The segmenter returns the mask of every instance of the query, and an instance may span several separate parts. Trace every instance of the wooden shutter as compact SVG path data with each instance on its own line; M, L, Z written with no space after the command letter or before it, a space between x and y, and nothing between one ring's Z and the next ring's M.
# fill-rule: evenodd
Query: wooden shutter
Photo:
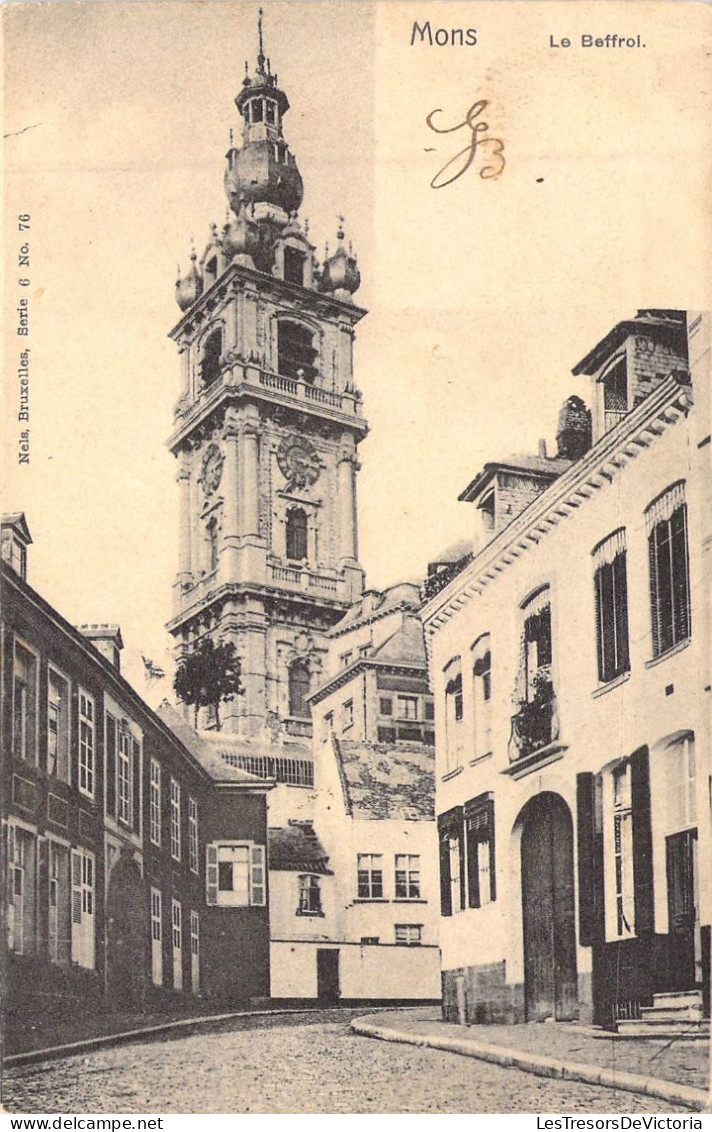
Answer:
M134 831L139 832L141 827L141 797L142 793L141 786L141 772L140 743L135 739L132 740L132 757L133 761L132 772L132 796L133 806L132 819Z
M581 946L591 946L600 935L604 924L598 920L602 913L602 906L599 901L599 861L601 837L597 833L596 808L596 776L591 773L581 773L576 776L577 794L577 838L579 917L579 937Z
M488 798L488 828L489 842L490 864L490 899L492 903L496 900L496 881L495 858L495 826L494 797Z
M635 922L635 931L638 936L651 933L654 929L654 904L652 838L649 762L648 747L642 747L631 755L631 792L633 859Z
M452 916L452 908L450 886L450 862L448 838L447 830L441 830L439 835L440 855L440 879L441 901L441 916Z
M72 850L71 857L71 953L73 962L81 962L83 957L82 906L82 858L79 852Z
M616 659L616 670L619 674L629 670L628 615L627 577L626 554L624 550L616 556L613 562L614 612L618 647Z
M684 504L673 512L670 521L671 532L672 584L674 631L674 642L676 643L687 638L690 633L689 565L688 561L687 540L686 505Z
M218 852L216 844L208 844L206 847L206 903L209 905L217 905L218 901Z
M486 820L486 815L480 814L470 814L465 819L467 859L467 875L468 903L470 907L479 908L481 903L479 887L477 844L480 839L478 826L480 819Z
M250 903L254 906L264 906L266 902L265 850L265 846L253 845L250 851Z
M117 726L116 719L107 712L106 717L106 753L105 764L106 784L105 791L107 816L116 818L116 730Z

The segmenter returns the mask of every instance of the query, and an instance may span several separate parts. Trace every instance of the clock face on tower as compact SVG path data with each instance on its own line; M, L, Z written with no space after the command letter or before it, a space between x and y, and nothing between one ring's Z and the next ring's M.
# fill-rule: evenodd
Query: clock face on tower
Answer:
M277 452L277 459L280 469L291 485L298 487L311 486L317 479L320 472L320 462L318 454L310 441L305 438L295 435L283 437Z
M222 474L223 456L216 444L210 444L203 457L201 468L200 480L206 495L214 492L219 485Z

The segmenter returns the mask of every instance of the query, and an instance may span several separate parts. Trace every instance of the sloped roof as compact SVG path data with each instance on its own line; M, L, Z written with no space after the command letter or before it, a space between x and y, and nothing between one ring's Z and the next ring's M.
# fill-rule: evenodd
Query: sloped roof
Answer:
M3 528L14 528L20 536L26 543L31 544L33 541L31 537L25 514L24 512L16 512L14 513L7 513L3 514L0 521Z
M311 823L294 821L286 827L270 828L268 832L269 858L269 869L275 871L292 871L304 873L316 873L324 875L332 875L332 870L328 868L328 857Z
M231 762L237 757L282 757L313 760L313 754L311 743L297 742L272 742L256 739L247 739L221 732L208 732L200 734L202 739L220 759Z
M332 741L344 792L347 812L357 819L433 820L435 795L435 756L432 748L413 749L389 744L376 744L338 739L334 737Z
M360 600L354 603L346 612L343 618L328 632L330 637L338 636L346 630L362 622L367 622L381 617L401 607L419 609L422 603L419 591L419 582L401 581L383 591L366 591Z
M403 623L387 640L371 653L367 659L377 661L427 667L427 660L425 648L423 628L418 618L413 615L406 614L403 619Z
M191 725L187 723L173 705L165 699L157 708L157 714L214 780L219 781L266 787L270 788L270 782L231 765L223 760L218 753Z
M630 334L642 331L655 337L672 337L682 349L686 349L686 335L685 312L680 310L646 309L638 311L634 319L623 320L614 326L587 354L584 358L573 367L572 373L577 376L581 374L592 375Z

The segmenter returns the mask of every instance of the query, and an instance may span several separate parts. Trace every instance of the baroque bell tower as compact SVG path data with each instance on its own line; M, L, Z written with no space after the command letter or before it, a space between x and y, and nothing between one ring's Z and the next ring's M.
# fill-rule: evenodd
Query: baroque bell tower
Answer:
M192 251L189 270L176 282L176 300L183 314L171 334L181 357L182 386L169 445L177 459L180 500L180 556L170 628L180 658L206 637L233 643L241 660L244 692L221 710L224 730L247 737L310 734L308 692L318 684L326 650L325 633L363 593L363 572L358 562L356 494L357 446L368 430L352 374L354 327L366 312L352 300L360 282L357 261L344 243L343 223L339 224L336 250L320 265L298 213L304 196L301 175L282 131L289 103L264 53L260 12L258 64L253 76L247 72L235 101L242 120L242 144L228 147L225 187L231 214L221 233L215 224L202 257Z

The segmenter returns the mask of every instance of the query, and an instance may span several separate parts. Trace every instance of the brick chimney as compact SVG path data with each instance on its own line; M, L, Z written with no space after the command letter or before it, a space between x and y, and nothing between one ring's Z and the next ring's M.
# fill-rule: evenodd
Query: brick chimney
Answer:
M120 652L124 647L119 625L105 624L85 624L76 627L115 668L120 672Z

